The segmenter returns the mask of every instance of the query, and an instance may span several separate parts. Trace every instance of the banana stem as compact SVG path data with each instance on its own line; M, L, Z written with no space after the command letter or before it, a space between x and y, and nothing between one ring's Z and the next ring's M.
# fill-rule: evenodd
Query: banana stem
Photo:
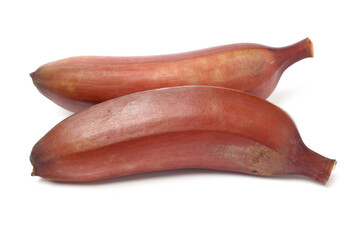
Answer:
M300 41L292 45L276 49L277 59L281 59L281 70L282 72L288 68L288 67L297 62L305 58L312 57L314 56L313 48L313 44L309 38Z
M333 170L337 163L337 161L332 159L327 158L307 148L305 148L298 157L298 159L300 159L298 168L297 169L297 173L301 175L306 176L315 180L325 185L330 177L331 174Z

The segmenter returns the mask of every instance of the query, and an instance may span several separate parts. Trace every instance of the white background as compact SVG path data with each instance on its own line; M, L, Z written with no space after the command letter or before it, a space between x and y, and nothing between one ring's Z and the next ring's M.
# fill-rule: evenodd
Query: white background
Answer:
M363 239L363 185L364 181L363 136L363 42L363 8L358 1L200 1L34 1L13 1L0 2L1 137L0 239L241 239ZM98 183L80 184L60 184L29 176L32 168L28 157L33 146L46 132L71 113L62 109L41 95L32 84L29 74L42 64L66 57L80 55L107 55L124 56L174 53L239 42L252 42L277 47L291 44L309 36L315 46L315 57L298 62L287 70L269 100L287 111L295 121L303 139L309 147L323 155L337 160L338 164L328 184L324 186L302 177L265 178L214 171L172 171L131 176Z

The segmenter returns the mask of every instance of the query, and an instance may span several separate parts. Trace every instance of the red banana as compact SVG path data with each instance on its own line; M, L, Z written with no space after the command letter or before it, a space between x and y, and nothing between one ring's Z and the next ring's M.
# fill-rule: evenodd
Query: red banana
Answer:
M199 168L225 170L267 176L293 174L303 175L322 183L326 183L336 162L312 151L305 146L292 120L283 110L260 98L243 92L219 87L197 86L186 86L153 90L136 93L113 99L91 107L64 120L47 133L34 147L31 153L31 162L34 168L32 174L56 181L92 181L139 173L172 169L191 168Z
M68 58L43 65L31 74L33 82L40 92L60 106L72 111L80 111L91 105L135 92L166 87L189 85L204 85L224 87L248 92L262 98L266 98L272 93L285 69L294 63L302 59L313 56L313 47L311 41L307 38L293 45L281 48L274 48L256 44L235 44L178 54L141 57L106 57L88 56Z

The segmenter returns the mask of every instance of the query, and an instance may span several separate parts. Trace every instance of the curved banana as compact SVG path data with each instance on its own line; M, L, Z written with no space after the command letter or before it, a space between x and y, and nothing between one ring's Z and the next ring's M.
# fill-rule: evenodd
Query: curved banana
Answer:
M313 47L311 42L308 38L290 46L281 48L273 48L255 44L235 44L178 54L142 57L105 57L89 56L68 58L43 65L31 74L33 82L40 92L60 106L72 111L80 111L94 104L132 93L147 90L168 87L187 85L206 85L230 88L248 92L265 99L272 93L285 69L294 63L302 59L313 56Z
M128 95L107 101L75 114L60 123L45 135L34 147L31 154L31 161L34 167L33 175L57 181L91 181L145 172L185 168L200 168L226 170L265 176L292 174L304 175L325 184L329 177L336 161L324 157L308 149L302 141L294 123L283 110L264 100L243 92L217 87L195 86L185 86L146 91Z

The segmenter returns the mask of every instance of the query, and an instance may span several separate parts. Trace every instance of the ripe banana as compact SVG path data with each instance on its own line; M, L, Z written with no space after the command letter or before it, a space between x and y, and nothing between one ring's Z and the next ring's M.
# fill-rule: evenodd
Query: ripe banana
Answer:
M92 181L139 173L172 169L191 168L199 168L225 170L265 176L292 174L304 175L324 184L328 180L336 161L324 157L312 151L305 146L292 120L283 110L264 100L246 93L225 88L204 86L184 86L145 91L124 96L95 105L64 120L47 133L33 148L30 159L33 166L33 174L48 179L59 181Z
M31 76L35 85L41 93L59 105L74 112L82 110L94 104L132 93L147 90L167 87L187 85L204 85L224 87L248 92L265 99L272 93L285 69L294 63L302 59L313 56L313 47L311 41L307 38L293 45L281 48L274 48L256 44L234 44L179 54L139 57L106 57L88 56L67 58L46 64L38 68Z

